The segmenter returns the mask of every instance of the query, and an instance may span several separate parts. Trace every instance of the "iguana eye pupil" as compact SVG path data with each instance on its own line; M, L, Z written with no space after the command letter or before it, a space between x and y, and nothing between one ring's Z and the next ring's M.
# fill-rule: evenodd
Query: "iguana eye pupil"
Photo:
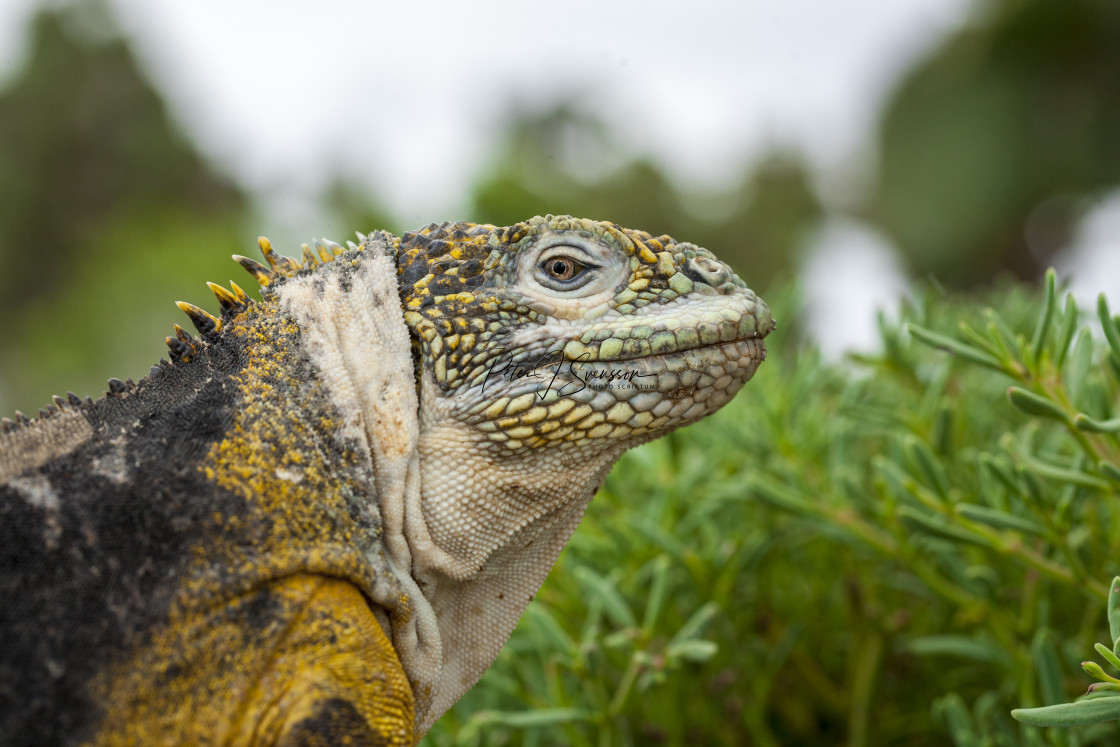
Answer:
M547 267L547 272L554 278L560 280L571 280L577 273L577 263L572 259L565 257L560 257L549 260Z

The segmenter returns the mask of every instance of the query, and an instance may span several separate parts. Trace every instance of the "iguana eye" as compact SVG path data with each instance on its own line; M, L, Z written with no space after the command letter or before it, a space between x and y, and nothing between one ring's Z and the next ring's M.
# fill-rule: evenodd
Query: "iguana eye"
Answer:
M537 262L535 275L537 282L547 288L557 291L571 291L581 288L594 278L597 265L582 257L572 256L577 253L569 247L561 246L553 250L544 252Z
M576 318L598 304L605 304L625 285L631 273L629 256L618 247L603 241L573 232L564 231L545 235L536 241L518 258L517 289L523 295L524 301L539 302L537 310L557 318Z
M584 266L570 257L561 256L548 259L545 263L545 272L554 279L562 281L569 281L583 270Z

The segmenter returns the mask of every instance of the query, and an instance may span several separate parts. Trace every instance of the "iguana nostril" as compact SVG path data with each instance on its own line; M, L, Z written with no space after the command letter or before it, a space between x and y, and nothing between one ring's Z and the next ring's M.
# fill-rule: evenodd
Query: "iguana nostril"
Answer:
M713 287L717 287L730 280L730 270L721 262L705 257L694 257L685 265L684 272L693 279L702 282Z

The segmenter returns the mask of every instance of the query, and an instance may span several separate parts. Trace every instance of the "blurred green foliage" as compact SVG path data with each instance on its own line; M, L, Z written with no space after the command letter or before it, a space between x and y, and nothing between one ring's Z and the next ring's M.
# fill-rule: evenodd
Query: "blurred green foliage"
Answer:
M33 412L53 394L70 390L99 397L108 376L141 377L166 350L162 342L176 316L167 302L198 295L201 273L220 278L229 274L228 255L244 242L240 225L247 201L237 186L212 171L170 121L160 95L140 73L126 42L114 35L105 7L87 3L67 11L40 13L33 22L30 59L0 97L0 261L0 394L0 411L21 407ZM96 39L83 35L83 23L100 31Z
M1120 184L1120 96L1120 5L1113 0L1004 0L984 4L984 19L952 36L905 78L890 100L882 119L877 194L866 209L869 219L880 224L894 237L916 271L934 274L942 281L961 287L989 282L998 272L1010 270L1022 278L1038 278L1055 253L1067 243L1078 220L1103 192Z

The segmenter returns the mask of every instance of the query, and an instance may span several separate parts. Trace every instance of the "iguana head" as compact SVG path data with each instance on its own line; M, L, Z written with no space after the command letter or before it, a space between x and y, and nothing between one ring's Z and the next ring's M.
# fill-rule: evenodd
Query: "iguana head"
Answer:
M762 339L775 325L766 306L729 267L704 248L605 222L547 215L508 227L462 223L435 225L401 236L398 255L405 319L412 331L420 363L438 386L437 404L444 413L470 426L498 453L512 454L547 449L621 450L708 415L727 402L752 375L765 355Z

